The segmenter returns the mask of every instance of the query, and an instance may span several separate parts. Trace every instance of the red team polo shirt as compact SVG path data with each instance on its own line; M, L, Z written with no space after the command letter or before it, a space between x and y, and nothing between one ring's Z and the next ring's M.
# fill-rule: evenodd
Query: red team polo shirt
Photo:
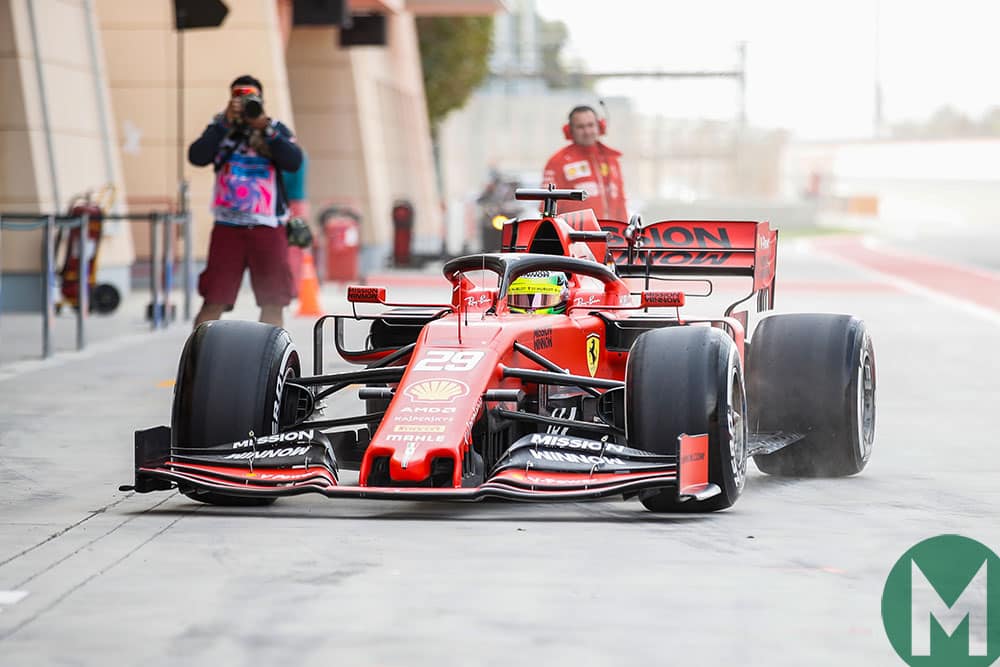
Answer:
M556 188L581 189L587 191L588 197L585 201L559 201L557 210L561 213L591 208L599 219L627 220L623 182L618 158L622 153L598 142L588 147L570 144L553 155L545 166L542 185L554 184Z

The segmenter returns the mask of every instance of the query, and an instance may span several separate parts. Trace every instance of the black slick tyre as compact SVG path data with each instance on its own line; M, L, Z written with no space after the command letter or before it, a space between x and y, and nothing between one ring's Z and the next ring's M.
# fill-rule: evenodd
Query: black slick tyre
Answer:
M785 314L766 317L756 326L747 360L751 431L762 433L795 433L803 435L802 439L772 453L754 456L754 462L761 471L772 475L810 477L833 477L853 475L861 471L869 461L875 437L875 398L876 376L875 355L871 338L863 321L850 315L820 314Z
M646 509L656 512L698 513L729 508L741 494L746 479L746 401L740 357L732 339L719 329L699 326L685 326L653 330L641 335L632 346L627 363L625 396L626 436L630 446L660 454L678 454L678 435L709 434L709 482L720 487L722 494L702 501L690 500L680 502L675 489L650 490L638 494Z
M257 436L274 434L294 422L296 405L284 399L286 383L300 375L299 357L288 334L284 329L261 323L242 321L213 321L202 324L189 336L180 360L175 387L171 424L171 445L186 447L210 446L245 439L251 430ZM181 487L180 491L192 499L211 504L248 506L271 504L275 499L230 496Z

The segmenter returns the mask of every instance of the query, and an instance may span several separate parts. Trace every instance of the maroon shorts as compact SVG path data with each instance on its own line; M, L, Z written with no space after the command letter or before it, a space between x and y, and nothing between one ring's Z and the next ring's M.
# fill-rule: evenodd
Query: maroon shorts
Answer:
M273 228L265 226L243 227L215 224L212 230L206 267L199 277L199 293L207 303L231 305L235 303L245 269L250 269L251 285L255 294L257 305L288 305L294 294L292 277L288 259L288 244L285 226Z

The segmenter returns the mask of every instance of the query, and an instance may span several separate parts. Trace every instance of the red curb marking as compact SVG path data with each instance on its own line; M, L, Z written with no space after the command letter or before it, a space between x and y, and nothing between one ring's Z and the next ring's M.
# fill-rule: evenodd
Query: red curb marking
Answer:
M817 249L856 264L906 281L927 289L995 311L1000 312L1000 274L977 268L970 268L949 262L888 247L869 247L860 239L839 239L816 244Z
M776 283L776 294L787 291L804 292L902 292L899 287L886 282L866 281L811 281L803 280L782 282L779 277Z

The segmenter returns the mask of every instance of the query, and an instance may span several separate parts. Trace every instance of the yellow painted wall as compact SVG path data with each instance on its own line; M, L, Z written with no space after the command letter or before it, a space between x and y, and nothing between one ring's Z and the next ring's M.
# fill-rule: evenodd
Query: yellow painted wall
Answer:
M413 202L416 212L415 236L433 239L441 239L442 219L434 171L414 18L410 13L402 12L388 17L388 46L339 48L336 29L303 27L293 28L286 57L299 138L310 159L309 189L314 210L321 211L325 203L347 203L359 207L363 216L362 242L382 246L391 242L391 210L394 199L405 198Z
M178 36L173 27L173 10L171 0L96 0L109 66L109 83L122 144L121 151L130 195L138 205L177 200L178 160L183 160L184 175L190 183L191 203L195 226L194 257L205 258L212 221L209 210L213 174L210 167L196 168L186 162L186 147L199 136L214 115L227 104L229 83L240 74L251 74L262 81L265 111L294 129L277 8L275 0L242 0L228 3L230 11L220 28L187 30L183 33L184 85L183 137L178 141L178 81L177 60ZM145 238L136 239L140 254L145 254Z
M0 211L37 212L66 212L73 196L111 183L124 194L119 161L114 150L105 150L107 143L114 143L114 121L107 93L101 42L95 26L91 3L84 0L33 0L11 0L0 4L0 81L4 110L0 118ZM5 232L1 259L4 272L38 272L41 267L41 232ZM112 223L107 229L101 256L105 266L132 262L132 244L128 226ZM54 161L50 163L42 106L44 94ZM88 31L94 36L97 62L91 57ZM110 134L106 137L102 130L102 115ZM31 31L33 10L36 40ZM55 183L52 176L50 164L54 164ZM37 72L41 62L41 83Z
M350 203L360 208L364 219L362 243L386 248L392 239L391 208L395 198L409 199L416 206L416 237L434 241L442 238L442 216L435 178L413 14L400 10L388 15L389 46L340 49L335 28L294 28L285 47L281 19L288 20L288 0L234 0L227 3L231 11L220 28L185 31L182 127L178 135L178 36L173 27L172 0L33 0L53 144L59 201L55 201L35 65L36 46L31 37L28 0L0 1L0 87L5 107L0 119L0 210L65 211L72 195L113 181L118 192L119 212L139 212L176 206L179 166L189 181L195 225L195 258L205 258L212 220L209 211L212 169L188 166L185 150L227 101L229 82L240 74L250 73L263 81L265 109L294 130L310 158L309 190L314 212L327 203ZM148 257L148 231L144 225L109 224L101 261L106 266L128 267L136 256ZM7 233L0 258L4 272L34 272L40 269L39 233ZM93 66L87 32L91 27L98 57ZM102 131L102 103L107 135Z

